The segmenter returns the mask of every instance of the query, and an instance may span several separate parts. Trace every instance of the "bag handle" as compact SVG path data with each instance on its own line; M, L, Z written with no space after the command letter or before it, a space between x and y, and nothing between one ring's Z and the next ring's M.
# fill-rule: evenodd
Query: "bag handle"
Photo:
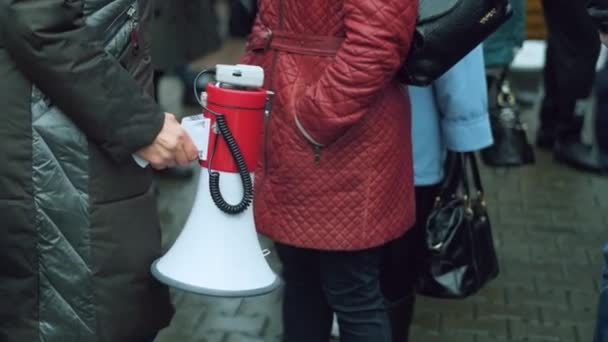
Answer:
M445 163L445 177L438 195L437 200L440 201L445 199L457 192L458 188L461 184L468 199L470 199L472 194L471 193L482 196L484 192L477 160L474 152L454 152L448 151ZM471 189L468 170L470 170L473 183Z
M436 205L438 205L441 201L445 200L454 194L458 189L460 185L462 176L462 169L458 154L454 152L448 151L444 163L444 178L441 184L440 189L436 198Z
M474 190L483 195L485 193L483 187L482 183L479 169L477 159L474 152L467 152L466 154L469 160L471 167L470 167L472 172L473 180L475 188Z

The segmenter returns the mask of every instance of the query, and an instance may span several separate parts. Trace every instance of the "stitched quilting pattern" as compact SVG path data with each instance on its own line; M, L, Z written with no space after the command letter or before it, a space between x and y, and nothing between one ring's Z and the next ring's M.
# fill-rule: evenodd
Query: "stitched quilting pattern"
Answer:
M411 154L409 105L393 76L405 54L415 18L416 6L414 1L377 1L363 0L331 1L315 0L309 1L283 0L282 30L299 34L329 36L347 36L346 42L335 57L307 56L269 50L265 52L249 52L243 61L264 66L267 76L268 86L276 92L272 115L266 127L265 154L256 173L255 211L258 230L276 240L301 247L335 250L349 250L369 248L401 235L414 221L414 206ZM295 126L294 115L300 107L305 110L300 118L313 135L330 138L317 160L312 146ZM261 0L262 14L256 24L258 31L263 24L274 30L278 24L278 0ZM276 53L276 64L272 67L273 58ZM392 34L391 30L404 32Z

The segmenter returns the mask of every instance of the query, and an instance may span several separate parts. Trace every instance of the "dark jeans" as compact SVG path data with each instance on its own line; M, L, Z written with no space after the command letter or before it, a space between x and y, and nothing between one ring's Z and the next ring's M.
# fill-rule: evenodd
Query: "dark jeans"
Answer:
M433 208L434 202L438 192L438 186L419 186L415 188L416 202L416 211L417 223L402 237L388 244L387 253L382 265L381 278L382 290L388 303L393 338L392 342L407 342L415 304L415 283L427 251L425 239L425 223Z
M543 0L543 7L548 29L548 35L546 55L546 63L544 71L545 96L542 104L540 121L542 130L560 137L567 138L580 135L581 122L576 120L574 113L577 100L585 98L590 95L594 80L596 63L600 48L597 29L586 11L587 1L559 0Z
M596 89L595 128L597 141L600 151L608 155L608 62L597 75L596 84Z
M379 283L380 266L385 248L380 247L359 251L324 251L299 248L276 243L276 250L283 264L283 278L285 285L283 304L284 342L325 342L329 340L333 314L336 313L340 328L340 338L342 342L391 342L391 332L389 320Z
M608 342L608 243L603 246L604 263L605 261L603 272L602 271L601 288L598 303L597 316L596 321L595 334L593 342Z

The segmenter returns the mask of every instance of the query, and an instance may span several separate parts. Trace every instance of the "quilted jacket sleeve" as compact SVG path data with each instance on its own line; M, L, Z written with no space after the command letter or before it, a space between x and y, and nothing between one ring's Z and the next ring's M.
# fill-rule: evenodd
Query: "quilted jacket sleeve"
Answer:
M369 109L383 89L391 80L407 55L417 15L417 0L344 0L346 37L334 60L325 70L319 79L307 87L303 97L295 103L295 120L300 130L311 143L321 146L332 143L362 117Z
M0 0L0 41L12 57L18 68L59 108L74 121L90 140L97 144L117 162L124 162L137 150L151 143L162 127L164 120L163 112L114 58L104 52L99 42L95 41L84 23L82 2L77 0Z
M596 23L597 23L600 30L605 33L608 33L608 0L592 0L589 2L588 9L589 13Z

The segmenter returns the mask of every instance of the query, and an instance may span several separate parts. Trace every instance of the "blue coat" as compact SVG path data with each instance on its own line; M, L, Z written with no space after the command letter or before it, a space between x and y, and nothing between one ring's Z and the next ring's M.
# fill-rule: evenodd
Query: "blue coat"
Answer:
M412 110L412 118L415 182L416 186L438 184L444 176L442 166L445 155L446 149L462 152L478 150L493 143L488 112L487 90L484 67L483 52L481 46L474 50L429 87L409 87Z

